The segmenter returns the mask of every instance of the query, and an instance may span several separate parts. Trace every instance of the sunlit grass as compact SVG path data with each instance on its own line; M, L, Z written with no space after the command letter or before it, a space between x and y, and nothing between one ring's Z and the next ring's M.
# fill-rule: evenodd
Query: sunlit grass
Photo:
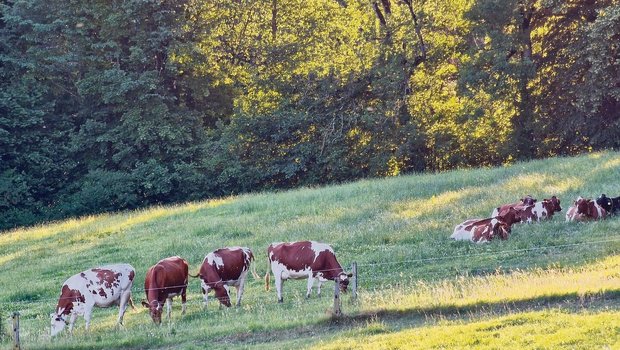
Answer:
M620 347L620 338L618 334L620 327L620 311L614 310L599 312L590 312L586 310L572 313L559 310L518 313L513 315L481 320L472 320L442 321L427 326L393 330L383 324L372 323L348 336L328 340L311 348L316 349L484 349L616 349Z
M575 296L581 298L587 295L601 294L609 291L620 294L620 255L615 255L588 265L576 268L517 270L506 273L499 272L484 276L472 277L465 276L454 279L447 279L437 282L432 282L405 280L403 287L364 293L359 296L363 304L370 308L396 310L408 310L413 309L422 311L437 308L458 307L517 302L533 300L557 299L563 297L571 298Z
M3 319L11 311L21 311L24 348L180 348L231 347L299 348L316 345L319 341L347 341L348 332L360 332L368 336L393 333L411 327L441 334L443 326L434 315L449 312L451 327L515 315L540 303L550 303L563 315L565 305L572 307L591 297L602 299L602 307L617 312L620 283L620 218L590 223L564 223L564 211L546 223L514 226L510 240L478 245L448 240L455 225L471 217L486 217L499 204L513 202L529 193L540 199L558 195L565 211L576 196L620 195L620 153L605 152L592 156L531 161L507 167L453 171L437 174L422 174L273 193L260 193L121 213L84 217L0 234L0 312ZM266 273L266 247L270 242L312 239L332 243L343 266L347 268L355 261L359 264L360 300L352 304L345 295L343 309L348 318L387 311L393 319L376 318L365 326L331 324L332 284L325 284L322 298L304 299L306 281L288 281L284 287L285 304L277 304L274 290L266 292L262 281L249 279L241 309L220 309L213 300L205 311L198 281L191 279L188 294L188 314L181 317L179 301L175 300L171 325L155 327L140 302L145 270L162 258L177 254L187 259L194 273L207 252L223 246L242 245L253 249L258 274ZM83 319L79 317L75 334L49 340L49 313L53 310L63 281L71 275L90 267L113 262L130 262L137 270L133 297L139 310L126 313L124 329L115 329L118 308L94 311L91 333L83 331ZM493 307L495 315L484 315L484 309ZM549 313L541 312L541 318L553 316ZM9 345L6 337L1 345Z

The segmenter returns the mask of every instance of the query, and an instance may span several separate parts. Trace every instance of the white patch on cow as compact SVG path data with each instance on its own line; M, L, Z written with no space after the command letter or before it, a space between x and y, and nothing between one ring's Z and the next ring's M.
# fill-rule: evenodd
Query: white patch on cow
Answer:
M315 255L314 254L314 259L313 263L318 257L320 252L325 251L332 252L330 253L334 254L332 247L327 244L311 241L311 248L313 251Z
M216 255L212 252L211 251L205 258L205 259L209 265L214 265L218 267L216 268L222 268L224 265L222 257L218 255Z
M492 213L491 216L491 217L495 217L499 215L499 212L498 208L495 208Z
M547 209L544 208L543 203L544 202L535 202L533 209L532 207L532 212L535 216L536 214L537 221L539 221L544 218L548 216ZM528 218L528 223L531 222L531 218Z

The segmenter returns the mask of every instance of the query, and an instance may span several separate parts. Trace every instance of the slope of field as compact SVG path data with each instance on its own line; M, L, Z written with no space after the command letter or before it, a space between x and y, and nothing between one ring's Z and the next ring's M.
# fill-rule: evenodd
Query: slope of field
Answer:
M438 174L424 174L275 193L255 194L124 213L100 215L0 233L0 346L11 347L7 321L12 312L20 311L22 347L30 349L203 348L395 348L618 348L620 297L620 218L614 217L601 222L565 223L563 214L577 196L620 195L620 152L603 152L571 158L558 158L521 163L506 167L455 171ZM347 268L355 261L359 267L359 298L354 303L349 296L343 296L343 317L334 321L331 316L333 283L325 283L322 296L305 299L305 281L289 281L284 284L284 304L277 304L274 290L266 292L262 281L249 278L241 308L222 309L212 302L204 309L198 280L191 279L188 289L188 313L181 317L178 299L173 304L172 321L157 328L138 301L144 297L143 284L145 270L162 258L177 254L188 260L194 273L207 252L223 246L249 246L255 253L257 271L262 275L266 270L265 249L270 242L310 239L332 243L341 264ZM138 311L127 311L124 328L115 328L117 309L95 309L89 333L85 331L83 319L79 317L73 336L49 337L49 315L55 307L62 283L69 276L90 267L113 262L129 262L138 270L133 292ZM514 225L511 239L480 245L448 240L455 225L472 217L488 217L495 206L514 201L528 193L540 199L558 195L564 210L547 223Z

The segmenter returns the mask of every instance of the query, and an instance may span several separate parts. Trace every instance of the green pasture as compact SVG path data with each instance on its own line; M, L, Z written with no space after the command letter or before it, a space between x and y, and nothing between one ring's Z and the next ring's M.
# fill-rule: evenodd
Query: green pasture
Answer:
M10 349L9 321L12 311L21 312L21 342L25 349L126 349L281 348L341 349L354 348L381 349L395 348L432 349L478 348L485 349L620 349L620 220L616 216L602 222L566 223L563 215L576 196L620 195L620 152L600 152L572 158L554 158L500 167L403 176L275 193L259 193L181 205L86 217L0 233L0 346ZM330 243L346 270L356 261L359 267L359 298L355 301L343 295L343 318L332 318L333 283L325 283L322 296L305 299L305 281L287 281L284 286L284 304L277 304L274 287L267 293L263 281L249 277L241 308L223 309L212 302L204 309L198 280L190 280L187 315L181 317L179 300L174 301L171 321L155 327L142 305L144 272L161 258L177 255L187 259L194 273L207 252L225 246L248 246L254 251L256 268L261 277L266 272L266 247L271 242L310 239ZM118 309L95 309L90 332L85 332L83 318L78 318L73 336L49 337L49 314L53 311L64 279L87 268L114 262L128 262L138 270L133 295L137 310L126 312L124 328L114 327ZM557 195L564 210L545 223L514 226L510 240L478 245L448 239L455 225L468 218L488 217L495 206L514 201L528 193L539 199Z

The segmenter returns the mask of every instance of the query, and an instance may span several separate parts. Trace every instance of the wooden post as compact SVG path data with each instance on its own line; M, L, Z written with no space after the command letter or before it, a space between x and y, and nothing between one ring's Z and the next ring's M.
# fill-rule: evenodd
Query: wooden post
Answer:
M357 263L353 262L351 267L352 279L351 288L352 296L352 300L356 300L357 298L358 281L357 268Z
M341 312L340 291L339 281L337 280L335 281L334 300L333 315L337 317L341 316L342 312Z
M14 344L13 349L15 350L19 350L21 349L19 335L19 312L14 312L12 316L13 324L13 332Z

